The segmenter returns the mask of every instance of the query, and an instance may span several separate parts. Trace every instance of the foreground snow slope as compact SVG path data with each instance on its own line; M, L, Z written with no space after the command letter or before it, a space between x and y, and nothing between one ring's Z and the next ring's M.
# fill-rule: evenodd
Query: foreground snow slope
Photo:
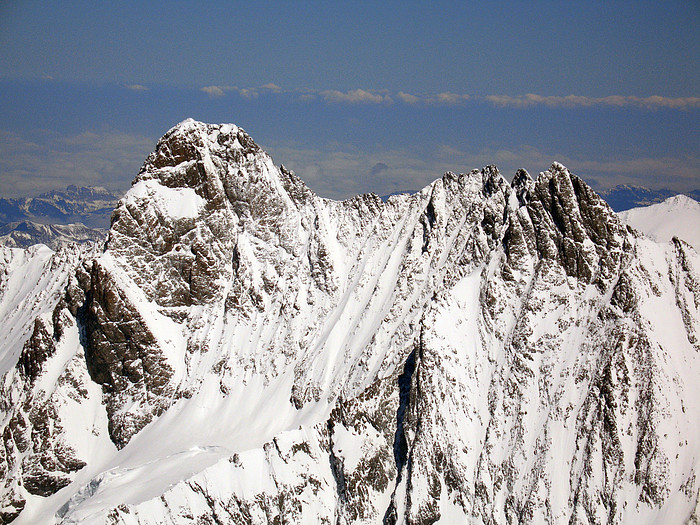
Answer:
M415 195L393 196L386 202L371 194L340 202L318 198L293 173L278 167L239 127L186 121L166 133L114 212L108 241L103 252L11 252L3 258L0 306L14 313L1 321L15 335L0 346L3 369L0 515L5 522L28 523L684 523L698 518L700 323L700 259L680 241L663 247L629 230L590 188L558 163L534 181L521 170L510 185L493 166L462 175L447 174ZM38 288L13 276L23 268L50 277Z
M619 213L621 220L655 240L662 242L669 242L675 236L689 243L696 251L700 253L700 203L684 195L676 195L660 203L644 207L635 208Z

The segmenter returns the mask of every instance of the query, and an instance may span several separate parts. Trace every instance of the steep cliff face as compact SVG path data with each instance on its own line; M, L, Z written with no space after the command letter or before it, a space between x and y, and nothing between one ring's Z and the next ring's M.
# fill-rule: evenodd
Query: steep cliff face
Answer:
M3 367L2 520L19 522L204 523L636 523L697 521L700 399L700 289L699 256L683 242L660 246L624 226L600 197L559 163L535 179L520 170L510 185L493 166L459 175L448 173L418 193L382 199L368 194L338 203L317 197L292 173L276 166L243 130L232 125L208 125L188 120L167 132L114 212L104 251L42 252L40 264L26 251L8 251L3 260L1 305L14 335L0 348ZM50 286L15 288L19 271L52 263Z

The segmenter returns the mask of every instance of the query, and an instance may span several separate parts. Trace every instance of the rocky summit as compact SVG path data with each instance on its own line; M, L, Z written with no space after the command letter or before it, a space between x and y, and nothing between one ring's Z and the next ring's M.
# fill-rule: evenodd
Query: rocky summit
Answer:
M414 195L362 195L340 202L319 198L293 172L278 166L241 128L184 121L163 136L113 213L107 242L89 246L0 248L0 523L171 523L482 524L698 523L700 519L700 256L685 242L657 243L621 223L609 206L583 182L557 162L535 179L521 169L510 183L492 166L462 174L448 173Z

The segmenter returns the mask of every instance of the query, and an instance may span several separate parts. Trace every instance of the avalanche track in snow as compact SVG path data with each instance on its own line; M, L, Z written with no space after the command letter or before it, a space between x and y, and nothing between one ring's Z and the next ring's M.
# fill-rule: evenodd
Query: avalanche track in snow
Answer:
M521 169L510 184L492 166L462 174L448 173L416 194L391 196L386 203L371 193L340 202L317 197L294 173L276 165L241 128L186 120L168 132L157 145L114 212L106 244L89 248L0 248L0 375L0 522L5 523L611 523L699 523L700 455L700 257L683 240L659 245L626 226L585 183L557 162L535 180Z

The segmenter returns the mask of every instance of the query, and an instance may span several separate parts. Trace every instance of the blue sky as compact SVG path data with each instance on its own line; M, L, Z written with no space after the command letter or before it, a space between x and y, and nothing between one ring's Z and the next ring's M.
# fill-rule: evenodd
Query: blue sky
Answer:
M700 4L695 0L683 2L208 2L125 2L113 3L8 1L0 7L0 196L30 194L75 183L125 190L160 135L183 118L235 123L245 128L278 162L292 168L319 194L340 199L365 190L380 193L420 188L446 171L464 171L495 163L508 178L521 166L536 174L558 159L599 189L622 183L686 190L700 188Z

